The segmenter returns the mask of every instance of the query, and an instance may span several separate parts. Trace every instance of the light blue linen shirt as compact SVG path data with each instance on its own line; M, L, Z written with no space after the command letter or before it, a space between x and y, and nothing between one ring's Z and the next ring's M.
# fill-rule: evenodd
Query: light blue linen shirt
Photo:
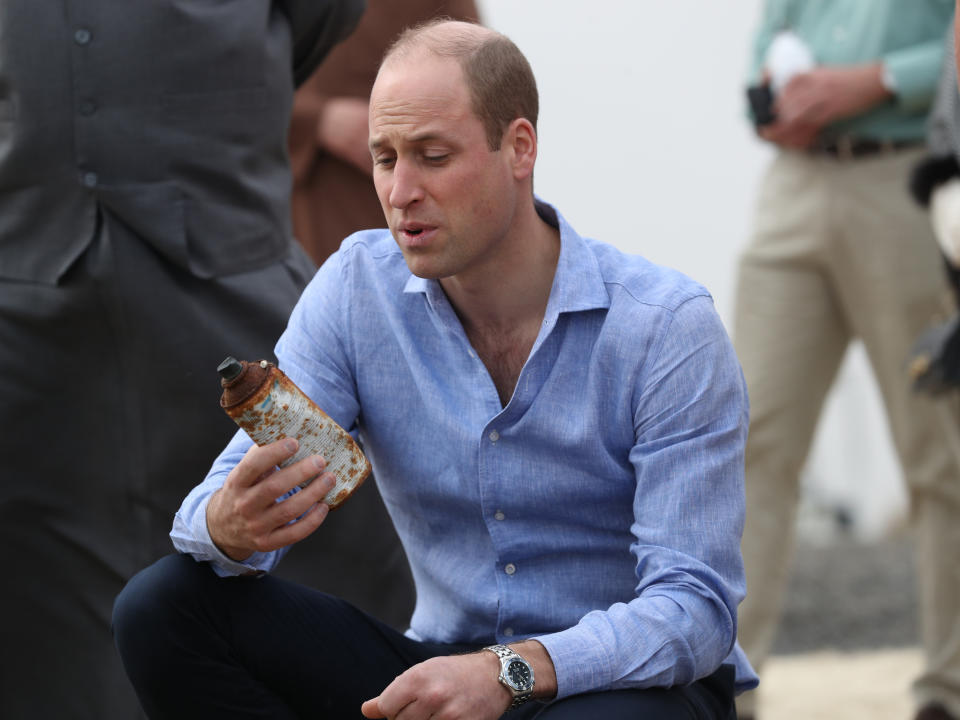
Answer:
M711 673L724 662L736 665L738 691L755 686L756 677L736 643L736 609L746 589L739 546L743 520L743 452L748 420L747 396L738 361L706 290L682 275L578 235L553 208L541 203L538 211L561 229L561 252L542 327L508 404L502 408L493 380L473 349L439 282L413 277L388 230L366 231L350 236L308 285L276 349L280 367L335 420L358 435L410 561L418 597L408 634L414 638L449 643L511 642L534 636L546 647L556 667L559 697L593 690L685 684ZM212 563L221 575L273 569L283 552L256 554L243 563L232 562L211 543L204 518L207 500L251 444L241 431L218 458L206 480L188 495L176 517L172 534L176 549Z

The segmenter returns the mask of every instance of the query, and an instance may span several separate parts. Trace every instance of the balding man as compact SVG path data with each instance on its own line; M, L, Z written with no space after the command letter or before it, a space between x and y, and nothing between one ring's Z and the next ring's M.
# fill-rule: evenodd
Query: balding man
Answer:
M446 21L405 32L385 57L371 96L369 125L375 184L390 230L357 232L326 262L302 297L276 350L282 369L339 423L359 436L412 567L418 600L406 634L395 632L339 599L267 576L287 547L321 528L329 508L320 501L333 484L321 457L275 469L297 446L292 439L257 448L240 432L181 507L172 534L181 555L166 558L134 577L118 600L114 617L118 645L140 699L152 718L292 717L495 720L512 707L517 718L732 718L734 692L755 685L756 679L735 642L737 606L745 592L739 546L743 518L742 465L748 404L739 366L707 291L683 276L578 235L556 210L532 195L538 97L530 66L512 41L486 28ZM316 477L304 490L289 494L304 479Z

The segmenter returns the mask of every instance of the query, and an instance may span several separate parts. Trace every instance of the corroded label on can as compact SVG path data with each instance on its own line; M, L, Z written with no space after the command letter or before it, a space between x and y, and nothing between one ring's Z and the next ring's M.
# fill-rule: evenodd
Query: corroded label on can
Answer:
M325 413L280 370L271 364L268 376L256 392L239 404L224 409L258 446L289 437L297 438L299 445L297 452L281 465L284 467L312 455L319 454L325 458L328 471L336 476L336 484L323 500L333 508L343 503L371 472L369 462L351 436Z

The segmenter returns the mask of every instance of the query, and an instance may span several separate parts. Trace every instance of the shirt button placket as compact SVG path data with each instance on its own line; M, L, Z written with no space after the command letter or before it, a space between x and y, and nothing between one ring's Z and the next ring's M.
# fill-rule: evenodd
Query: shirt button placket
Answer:
M74 29L73 38L76 45L83 47L89 46L93 38L93 33L89 28L83 27L78 27ZM82 99L77 106L77 110L81 116L86 117L94 115L98 108L97 102L92 98L88 97ZM80 181L83 186L89 189L95 188L100 182L97 172L81 170L80 177ZM81 161L81 167L85 163Z

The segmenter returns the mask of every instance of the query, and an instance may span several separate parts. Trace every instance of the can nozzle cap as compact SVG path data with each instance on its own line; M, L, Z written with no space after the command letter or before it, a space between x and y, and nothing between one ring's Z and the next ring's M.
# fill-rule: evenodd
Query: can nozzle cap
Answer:
M236 378L243 370L243 364L232 356L228 356L217 368L217 371L225 381L230 381Z

